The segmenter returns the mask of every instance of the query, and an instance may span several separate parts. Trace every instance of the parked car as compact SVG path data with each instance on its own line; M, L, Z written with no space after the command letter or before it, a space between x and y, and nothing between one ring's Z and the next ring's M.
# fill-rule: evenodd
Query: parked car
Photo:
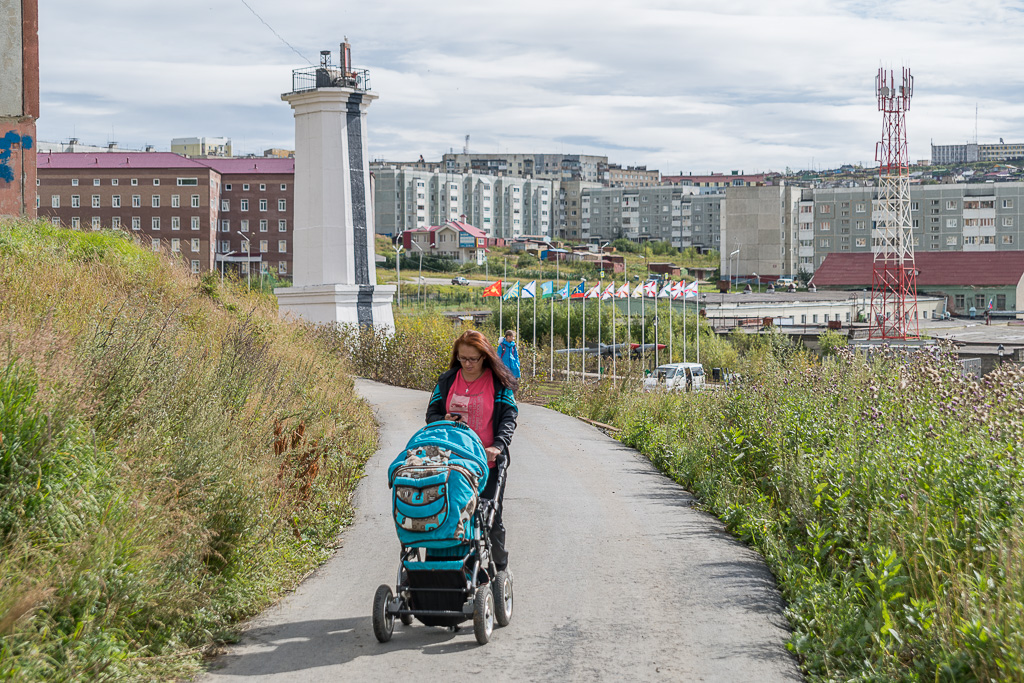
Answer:
M469 286L469 280L462 276L457 276L452 278L451 283L452 285L456 285Z
M699 391L705 387L705 375L703 365L696 363L673 363L658 366L651 375L644 379L644 390L651 391L659 388L670 391Z

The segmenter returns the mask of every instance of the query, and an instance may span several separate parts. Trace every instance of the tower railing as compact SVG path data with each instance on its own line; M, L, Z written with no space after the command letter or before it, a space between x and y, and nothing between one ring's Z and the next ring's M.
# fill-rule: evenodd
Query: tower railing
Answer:
M302 92L326 87L339 88L348 88L360 91L370 91L370 77L368 69L350 69L346 70L339 67L321 65L294 69L292 73L292 92Z

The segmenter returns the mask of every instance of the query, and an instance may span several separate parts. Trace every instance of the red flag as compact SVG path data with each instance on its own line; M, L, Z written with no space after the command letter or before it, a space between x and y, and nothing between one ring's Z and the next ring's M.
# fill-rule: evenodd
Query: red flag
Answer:
M483 297L494 296L502 296L502 281L500 280L487 286L484 290L482 295Z

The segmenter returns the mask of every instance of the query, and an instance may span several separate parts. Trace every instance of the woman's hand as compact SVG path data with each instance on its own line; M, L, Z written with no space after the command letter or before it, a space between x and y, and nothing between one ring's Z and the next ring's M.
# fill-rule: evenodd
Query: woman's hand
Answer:
M485 448L485 452L487 453L489 462L496 461L501 452L499 448L491 446Z
M453 414L447 413L446 414L444 419L448 421L460 421L461 419L461 415L457 414Z

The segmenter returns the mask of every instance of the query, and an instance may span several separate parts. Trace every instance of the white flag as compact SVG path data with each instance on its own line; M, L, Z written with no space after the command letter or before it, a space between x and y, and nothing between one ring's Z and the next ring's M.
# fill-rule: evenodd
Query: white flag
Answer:
M534 280L529 283L521 288L520 297L523 298L535 298L536 294L536 281Z

